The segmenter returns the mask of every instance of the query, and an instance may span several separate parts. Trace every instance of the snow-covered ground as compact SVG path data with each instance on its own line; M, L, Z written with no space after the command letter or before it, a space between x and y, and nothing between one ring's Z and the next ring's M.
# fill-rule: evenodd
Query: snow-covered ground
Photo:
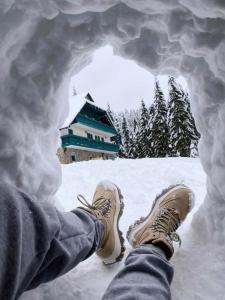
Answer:
M175 267L175 276L172 288L173 294L173 299L180 300L186 300L195 299L202 300L220 298L210 296L214 293L214 288L204 279L208 280L211 278L207 272L207 264L212 261L212 254L209 249L205 252L207 255L207 262L198 263L202 260L197 249L201 245L197 243L193 244L194 235L190 234L191 222L194 214L204 200L206 189L206 177L199 159L183 158L174 158L150 159L149 158L136 160L96 161L82 162L63 166L62 184L57 194L58 200L58 204L66 210L70 210L79 205L76 198L77 194L82 193L86 198L91 200L95 187L99 181L106 179L111 180L120 187L124 198L125 207L123 215L121 219L121 229L125 233L129 226L135 219L145 215L149 210L156 194L169 185L177 183L183 183L192 188L196 196L195 207L181 227L179 231L182 239L182 245L180 249L177 249L172 262ZM26 299L40 299L57 300L61 299L70 300L74 299L85 300L96 300L100 298L109 283L113 277L123 265L123 262L107 267L102 264L98 257L94 255L89 259L82 263L76 268L68 274L48 285L44 285L40 288L24 297ZM206 279L202 273L202 269L198 266L206 268ZM131 249L126 240L126 255ZM212 286L217 288L217 284Z

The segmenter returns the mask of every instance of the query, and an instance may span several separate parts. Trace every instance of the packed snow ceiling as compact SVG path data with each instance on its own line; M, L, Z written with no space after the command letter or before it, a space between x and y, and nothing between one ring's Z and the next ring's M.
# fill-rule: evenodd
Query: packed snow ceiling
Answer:
M172 0L168 1L158 0L122 0L109 0L105 1L95 0L1 0L0 5L0 38L1 42L0 57L1 64L0 81L1 100L0 105L0 132L1 140L0 161L2 178L21 187L39 200L48 199L55 193L60 183L60 168L56 155L58 129L63 123L68 109L67 96L70 78L90 62L94 51L100 47L108 44L112 45L115 53L123 57L133 60L154 74L182 74L187 79L192 95L194 113L197 119L197 124L202 135L200 146L200 152L203 165L208 177L208 194L203 209L210 209L212 218L218 213L213 206L214 201L220 201L220 214L225 211L225 183L225 125L225 38L224 34L225 22L225 2L221 0ZM215 221L212 226L220 226Z

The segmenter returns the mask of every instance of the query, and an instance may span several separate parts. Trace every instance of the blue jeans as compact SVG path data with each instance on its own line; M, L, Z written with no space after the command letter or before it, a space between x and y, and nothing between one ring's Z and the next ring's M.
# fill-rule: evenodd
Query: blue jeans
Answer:
M61 213L48 203L37 203L18 189L8 184L0 183L0 300L13 300L18 298L23 292L36 287L41 284L52 280L64 274L73 268L80 262L86 259L95 252L101 241L104 231L104 227L101 222L81 209L77 209L71 212ZM172 280L173 274L173 270L165 257L164 251L154 245L144 245L131 251L126 260L124 268L115 276L105 293L102 299L132 300L130 299L166 300L171 299L170 290L169 286Z

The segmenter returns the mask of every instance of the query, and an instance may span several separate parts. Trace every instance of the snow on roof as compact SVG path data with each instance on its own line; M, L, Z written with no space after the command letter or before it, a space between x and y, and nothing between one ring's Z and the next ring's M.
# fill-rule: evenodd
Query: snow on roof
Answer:
M81 110L86 103L88 103L102 110L105 110L98 106L92 101L88 100L87 95L88 95L92 98L88 93L83 93L73 96L71 96L69 100L69 112L67 117L62 127L63 128L69 127L69 126L73 121L74 119ZM108 117L111 124L113 124L108 114L107 113L107 117Z
M67 117L62 127L64 128L69 126L80 111L86 102L90 102L85 98L87 95L87 93L82 93L84 94L80 94L73 96L71 96L69 100L69 112Z

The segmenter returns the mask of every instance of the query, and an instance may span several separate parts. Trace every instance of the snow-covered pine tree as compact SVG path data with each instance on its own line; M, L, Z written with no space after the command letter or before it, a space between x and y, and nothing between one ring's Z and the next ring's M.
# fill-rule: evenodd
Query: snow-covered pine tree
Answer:
M189 121L189 129L191 137L190 154L191 157L195 157L199 155L198 150L198 143L200 138L200 134L197 129L193 115L191 111L189 95L188 92L184 92L182 89L183 97L187 110Z
M135 134L134 130L135 126L135 111L130 111L126 110L123 112L116 113L111 111L112 115L112 120L115 127L117 131L116 141L119 146L119 154L118 152L119 157L124 158L136 158L136 151Z
M121 136L121 157L128 158L129 158L130 152L130 141L129 132L126 119L124 115L123 115L122 119Z
M181 89L177 84L174 77L169 77L168 83L169 89L168 112L168 123L170 139L170 156L177 156L190 157L190 150L191 138L189 130L189 121L188 116L187 109Z
M149 108L148 110L149 114L149 119L148 123L149 131L149 157L155 156L154 155L154 154L152 146L152 134L151 132L153 123L154 115L154 102Z
M139 141L140 123L140 113L139 109L133 109L135 110L125 111L125 115L127 122L129 133L129 146L130 144L129 158L139 158L139 151L140 153L139 145Z
M129 133L129 158L137 158L138 156L138 148L137 135L139 131L139 121L140 117L139 115L139 111L135 109L131 110L127 111L125 111L125 115L124 113L127 123L127 125Z
M195 135L195 131L193 123L193 117L190 110L190 105L189 100L186 93L183 91L182 87L178 85L173 77L169 77L168 86L169 84L169 90L168 113L168 123L170 138L170 155L175 156L189 157L190 156L192 140L196 140Z
M138 140L139 124L138 120L140 119L136 118L133 121L133 129L134 130L130 131L130 148L131 146L130 153L130 158L137 158L139 157Z
M119 157L123 157L122 150L122 117L118 114L114 112L111 111L112 115L112 120L114 125L117 132L117 134L115 138L115 141L118 146L119 146L119 150L118 155Z
M151 152L151 146L149 122L149 112L143 100L141 102L140 114L139 127L139 129L137 135L137 140L138 158L140 158L149 157Z
M152 156L157 157L165 157L168 153L168 143L169 139L167 121L167 108L163 93L159 85L159 83L157 79L155 81L155 90L153 107L152 110L154 107L154 115L152 121L151 136Z

